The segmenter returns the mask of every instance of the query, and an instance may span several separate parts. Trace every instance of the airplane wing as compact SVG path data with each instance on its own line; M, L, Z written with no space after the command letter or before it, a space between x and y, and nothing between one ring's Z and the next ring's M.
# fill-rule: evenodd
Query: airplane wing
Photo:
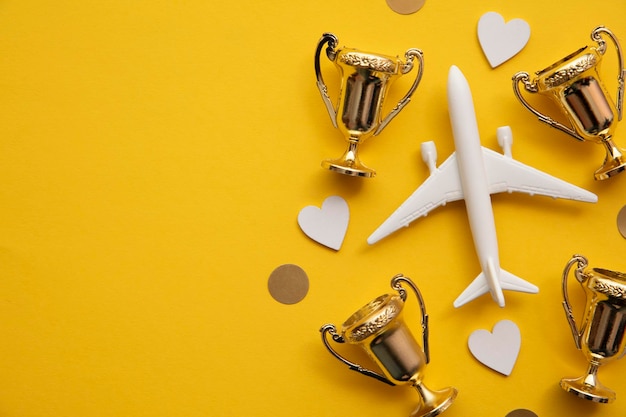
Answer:
M586 202L597 202L598 198L595 194L517 161L512 158L486 148L482 146L484 164L489 183L490 194L507 191L523 192L532 195L540 195Z
M371 234L367 241L369 244L373 244L402 227L406 227L414 220L420 217L425 216L432 210L449 202L460 200L463 196L456 158L456 153L452 153L426 180L388 219Z

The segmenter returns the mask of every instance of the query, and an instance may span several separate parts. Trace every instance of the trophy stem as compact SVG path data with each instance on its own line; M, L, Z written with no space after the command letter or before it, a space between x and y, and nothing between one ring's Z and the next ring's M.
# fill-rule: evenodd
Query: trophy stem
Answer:
M457 395L457 390L453 387L448 387L439 391L432 391L420 382L413 385L418 392L421 400L417 408L411 413L410 417L434 417L444 412L453 402Z
M571 393L581 398L600 403L609 403L615 400L616 396L615 392L604 386L598 381L597 373L600 363L592 360L587 371L587 375L579 378L571 379L562 379L560 383L561 387L566 391Z
M587 385L591 387L596 387L602 384L600 384L598 379L597 374L599 367L600 364L596 362L592 361L591 361L584 381L585 385Z
M610 136L601 141L605 146L607 154L603 166L595 172L594 176L596 180L604 180L618 174L626 169L626 158L625 158L622 150L615 144Z
M341 157L337 159L331 159L322 161L322 167L326 168L332 171L338 172L346 175L371 178L370 177L375 177L376 171L362 164L358 156L358 147L360 140L358 137L350 137L348 140L349 144L347 149Z

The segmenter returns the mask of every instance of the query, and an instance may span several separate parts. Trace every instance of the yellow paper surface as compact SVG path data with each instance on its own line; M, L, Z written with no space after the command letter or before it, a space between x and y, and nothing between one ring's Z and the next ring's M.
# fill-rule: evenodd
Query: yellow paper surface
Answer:
M317 329L327 321L338 325L368 300L390 291L389 279L398 272L414 278L423 293L430 318L431 361L425 372L425 384L434 389L455 385L460 394L445 416L501 416L522 407L542 416L623 416L626 411L625 360L600 368L601 382L617 391L617 402L597 406L560 390L559 378L582 376L587 362L574 346L561 306L561 272L573 253L583 253L594 266L626 271L625 242L616 229L616 216L626 201L626 174L602 183L592 179L604 156L601 146L578 142L538 122L513 97L510 77L520 69L533 73L585 45L594 26L605 24L626 44L626 4L623 0L550 2L427 1L422 10L408 17L394 13L383 0L299 1L39 1L3 1L0 10L0 412L5 417L338 416L407 416L416 404L417 394L407 387L390 387L350 371L325 352ZM429 175L419 153L420 141L435 140L441 162L454 150L446 103L446 77L451 64L459 65L471 85L483 145L497 151L496 127L510 124L514 135L514 158L598 194L597 205L521 195L495 195L493 203L503 268L540 286L539 295L506 293L507 306L502 310L486 296L457 310L451 303L480 271L462 202L447 205L371 248L365 238ZM362 159L379 172L375 179L359 180L320 169L321 159L339 156L346 143L332 126L315 85L313 57L317 41L326 30L335 33L343 45L400 57L411 46L425 51L424 77L410 105L377 137L362 145ZM468 353L467 338L474 329L489 329L502 318L516 321L522 334L521 352L511 375L507 378L482 366ZM508 20L521 17L531 25L531 37L523 52L494 70L489 66L475 35L478 18L487 11L498 11ZM308 205L319 205L330 194L345 197L352 213L344 245L338 253L309 240L296 225L298 210ZM273 269L288 262L301 266L310 278L310 293L297 305L282 305L270 297L266 282ZM617 58L610 44L601 71L611 95L616 91ZM388 108L411 86L411 74L394 83ZM419 335L416 302L410 298L407 307L408 325ZM329 62L322 62L332 96L338 88L338 78ZM572 300L579 318L585 295L572 284ZM363 355L347 347L340 351L369 366ZM616 132L617 143L626 144L623 122Z

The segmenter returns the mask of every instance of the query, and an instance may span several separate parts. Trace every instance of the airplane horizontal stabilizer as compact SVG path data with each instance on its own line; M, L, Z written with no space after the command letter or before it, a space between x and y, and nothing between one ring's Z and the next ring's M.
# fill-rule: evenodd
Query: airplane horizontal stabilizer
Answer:
M514 275L503 269L501 269L500 278L500 283L503 290L507 290L520 292L531 293L539 293L539 288L533 284Z
M454 307L457 308L467 303L488 292L489 292L489 286L486 279L485 274L481 272L472 282L457 298L453 303Z
M457 308L473 300L486 293L490 292L488 282L484 273L480 273L453 303L454 307ZM539 293L539 288L533 284L518 277L503 269L500 269L499 280L499 284L502 290L530 293Z

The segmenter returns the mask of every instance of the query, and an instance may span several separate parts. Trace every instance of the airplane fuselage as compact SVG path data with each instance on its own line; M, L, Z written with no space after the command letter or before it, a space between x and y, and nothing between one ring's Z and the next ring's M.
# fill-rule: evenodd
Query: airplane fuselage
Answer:
M458 68L454 67L450 71L448 82L448 104L456 151L458 168L470 226L476 251L482 270L485 275L492 296L499 305L504 306L504 297L499 282L499 273L500 269L497 236L487 177L484 166L479 133L470 88L464 76Z

